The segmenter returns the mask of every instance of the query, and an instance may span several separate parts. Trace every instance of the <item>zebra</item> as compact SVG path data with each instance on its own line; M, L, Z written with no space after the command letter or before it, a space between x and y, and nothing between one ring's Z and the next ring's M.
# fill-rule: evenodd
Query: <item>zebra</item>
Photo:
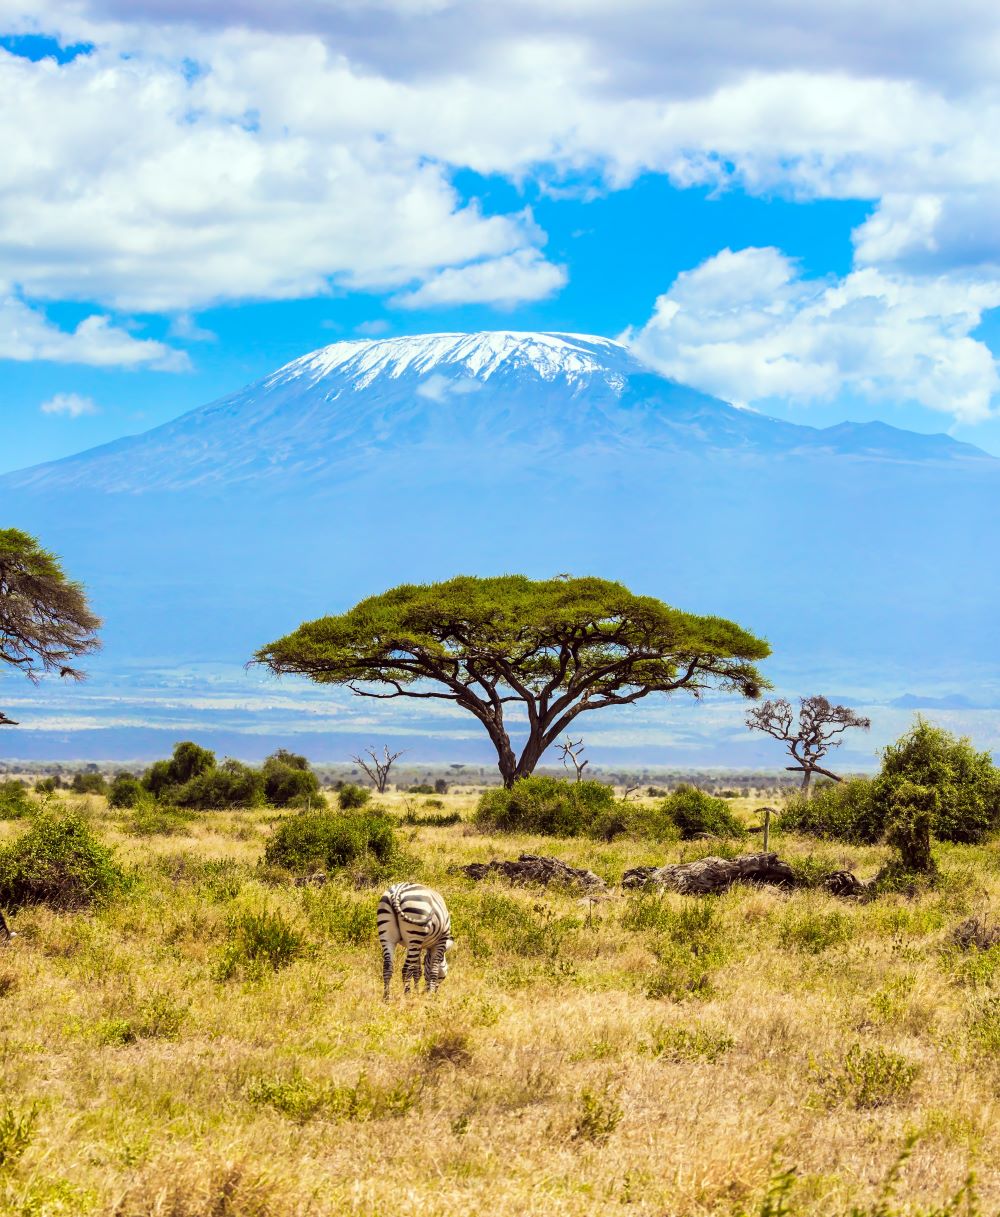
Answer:
M419 988L421 966L420 955L424 953L423 968L427 992L433 992L447 974L446 951L452 947L451 920L443 897L434 890L417 883L405 882L393 885L381 897L377 910L377 926L383 957L384 1000L388 1000L394 964L394 950L399 943L406 944L406 954L402 971L404 994L409 991L411 981Z

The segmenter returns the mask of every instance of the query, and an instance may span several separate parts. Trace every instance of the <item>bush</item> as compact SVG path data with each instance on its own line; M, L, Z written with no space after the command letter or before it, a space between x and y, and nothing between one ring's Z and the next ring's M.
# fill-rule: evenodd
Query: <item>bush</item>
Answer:
M160 798L168 788L182 786L210 770L216 767L215 753L190 741L184 741L176 744L171 760L155 762L147 771L143 779L144 785L156 798Z
M37 817L29 830L0 851L0 905L15 907L36 904L44 904L57 909L71 909L83 907L111 894L125 884L125 876L118 866L111 851L97 840L84 820L75 814L58 817L42 813Z
M371 789L347 783L338 790L338 804L341 809L347 811L360 809L368 803L371 797Z
M782 831L789 831L820 838L838 840L856 844L873 843L881 838L884 828L883 816L876 806L874 784L871 779L856 777L838 783L827 782L817 785L811 799L798 792L789 797L781 814L779 823Z
M474 815L476 824L501 832L521 832L560 836L584 835L607 838L624 830L625 824L621 806L612 788L593 780L575 782L548 776L531 776L518 780L511 789L501 787L486 791L480 796Z
M677 826L681 839L687 840L703 835L743 838L746 834L745 829L732 814L724 801L692 786L681 785L663 800L659 807L660 815Z
M180 787L166 787L162 797L169 795L178 806L202 810L212 810L259 806L264 802L264 777L261 771L256 770L235 760L227 759L220 766L206 769Z
M262 769L264 798L273 807L285 807L295 803L303 803L308 800L319 800L319 783L317 777L310 769L306 758L280 749L265 760Z
M218 979L227 980L240 970L250 979L259 978L265 970L278 971L303 955L306 950L306 943L302 934L277 911L261 910L241 910L229 919L229 940L218 969Z
M15 780L0 781L0 819L5 820L19 819L31 813L33 806L22 783Z
M109 789L107 798L109 807L115 809L133 809L148 801L148 792L142 781L127 773L119 773L113 781Z
M963 843L979 843L1000 828L1000 775L989 752L976 752L967 737L960 739L918 717L912 730L884 750L882 770L874 782L874 797L882 829L888 823L897 787L904 781L936 790L939 802L933 818L932 831L939 839Z
M886 841L898 852L900 869L906 872L928 874L936 869L931 852L930 832L932 824L939 817L940 797L936 788L903 781L893 786L891 807L886 828Z
M427 784L417 784L408 788L407 794L433 795L436 792L434 786Z
M61 780L57 777L49 777L38 779L35 784L35 792L41 794L53 794L61 785Z
M392 821L382 812L374 812L339 815L321 813L302 813L282 821L266 844L264 863L299 874L306 874L318 870L333 870L367 859L373 859L385 866L397 858L398 846Z
M102 774L96 772L76 773L70 785L71 793L84 795L88 794L101 795L107 794L108 786Z

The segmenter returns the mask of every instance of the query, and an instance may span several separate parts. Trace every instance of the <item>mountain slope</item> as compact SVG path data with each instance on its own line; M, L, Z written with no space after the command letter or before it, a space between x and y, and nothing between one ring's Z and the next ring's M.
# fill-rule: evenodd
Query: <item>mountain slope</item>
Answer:
M486 449L514 456L518 464L584 451L602 457L652 449L703 456L714 449L763 456L801 451L908 460L990 460L976 449L942 436L918 436L880 424L819 429L768 418L682 386L640 365L624 346L605 339L577 335L503 333L443 334L375 341L340 342L297 359L261 381L148 432L79 455L0 478L0 488L81 488L148 493L153 490L227 486L289 476L320 482L404 455L406 460L467 460Z

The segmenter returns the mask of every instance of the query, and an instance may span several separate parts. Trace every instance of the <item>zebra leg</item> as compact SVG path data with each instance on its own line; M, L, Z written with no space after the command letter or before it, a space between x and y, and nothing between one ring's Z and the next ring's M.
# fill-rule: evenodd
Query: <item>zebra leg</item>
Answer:
M390 986L392 978L394 965L394 952L393 947L385 943L382 944L383 962L384 1000L388 1002L390 995Z
M408 993L412 981L415 988L419 990L419 984L421 972L420 957L420 946L415 944L408 946L403 971L404 993Z
M434 993L438 983L436 970L434 960L435 952L431 950L424 953L424 974L426 990L429 993Z

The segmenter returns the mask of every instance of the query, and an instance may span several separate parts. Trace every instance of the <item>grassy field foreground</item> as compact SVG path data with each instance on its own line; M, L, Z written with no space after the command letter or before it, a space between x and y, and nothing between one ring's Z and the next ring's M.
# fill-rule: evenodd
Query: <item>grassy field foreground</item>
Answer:
M333 1214L438 1216L620 1213L640 1216L1000 1213L1000 947L977 953L950 948L947 934L961 918L998 907L1000 858L997 847L941 847L942 885L913 899L893 895L859 907L814 891L736 890L716 899L619 894L591 906L571 893L472 884L449 867L529 851L553 854L616 881L628 866L695 858L710 847L484 837L467 825L400 828L414 876L446 893L458 941L440 994L394 999L383 1005L373 911L381 888L356 888L349 877L316 889L294 887L256 866L277 816L273 812L204 813L174 835L129 836L124 821L96 798L76 801L137 877L127 894L87 914L27 909L13 919L19 936L0 956L0 1202L3 1214L116 1214L125 1217L280 1217ZM880 848L837 849L779 836L780 854L873 873L886 856ZM447 795L444 810L470 811L471 800ZM1 826L7 837L25 830L17 821Z

